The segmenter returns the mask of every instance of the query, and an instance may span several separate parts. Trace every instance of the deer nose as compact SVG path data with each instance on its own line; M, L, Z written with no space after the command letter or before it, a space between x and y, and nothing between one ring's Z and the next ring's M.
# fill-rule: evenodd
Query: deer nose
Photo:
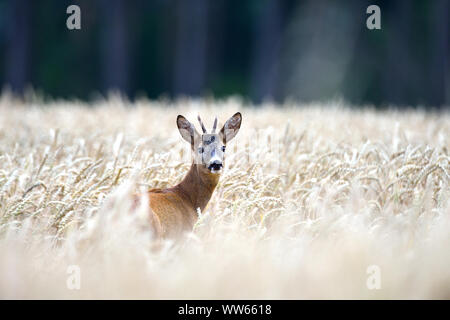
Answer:
M219 161L216 160L211 163L210 164L208 168L209 170L213 170L217 171L221 169L223 166L223 164Z

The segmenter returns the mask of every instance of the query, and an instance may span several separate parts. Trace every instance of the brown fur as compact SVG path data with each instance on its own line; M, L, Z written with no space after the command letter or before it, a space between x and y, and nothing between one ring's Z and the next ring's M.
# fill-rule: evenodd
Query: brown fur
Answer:
M201 165L193 164L184 179L177 185L173 187L165 189L152 189L148 191L149 200L150 204L152 225L157 236L165 238L170 237L175 237L186 231L191 231L198 217L197 208L203 211L210 199L219 179L219 175L211 173Z
M191 231L198 218L198 209L203 212L218 182L224 161L225 144L235 136L240 128L242 116L238 111L225 124L219 134L215 134L217 123L217 117L214 122L212 134L207 134L205 126L198 116L204 135L200 136L191 123L180 114L177 118L177 125L183 139L191 144L193 159L191 167L184 179L176 186L164 189L152 189L148 191L149 203L151 211L150 222L155 234L159 238L177 237L185 231Z

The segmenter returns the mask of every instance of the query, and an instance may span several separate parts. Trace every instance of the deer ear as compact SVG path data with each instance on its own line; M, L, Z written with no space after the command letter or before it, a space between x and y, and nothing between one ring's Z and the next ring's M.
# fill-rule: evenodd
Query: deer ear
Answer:
M232 117L228 119L223 127L220 132L220 135L224 143L228 142L235 137L239 130L241 125L242 119L241 113L237 111Z
M178 115L177 120L177 126L182 137L182 138L188 142L193 146L198 139L200 137L195 128L184 116L180 115Z

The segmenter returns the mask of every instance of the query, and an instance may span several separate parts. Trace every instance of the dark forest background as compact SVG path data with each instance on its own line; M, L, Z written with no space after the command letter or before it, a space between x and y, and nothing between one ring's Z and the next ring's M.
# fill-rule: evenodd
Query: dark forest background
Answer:
M150 98L188 96L201 97L239 95L257 104L266 99L282 102L288 98L306 102L342 98L353 104L404 105L441 107L450 105L449 32L450 0L337 1L327 0L278 1L270 0L128 0L0 0L0 82L3 88L21 94L30 87L54 98L68 98L89 99L98 94L119 91L131 99L142 96ZM67 30L66 25L66 9L71 3L81 7L81 30ZM366 25L366 9L371 3L381 7L381 30L367 30Z

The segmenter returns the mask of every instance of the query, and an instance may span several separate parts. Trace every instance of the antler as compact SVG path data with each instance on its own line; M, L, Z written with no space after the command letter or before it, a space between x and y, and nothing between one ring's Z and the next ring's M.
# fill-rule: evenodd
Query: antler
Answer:
M213 125L212 132L210 133L215 133L215 132L217 125L217 117L216 117Z
M202 122L202 121L199 115L198 116L198 120L201 126L203 133L206 133L206 129L203 123Z

